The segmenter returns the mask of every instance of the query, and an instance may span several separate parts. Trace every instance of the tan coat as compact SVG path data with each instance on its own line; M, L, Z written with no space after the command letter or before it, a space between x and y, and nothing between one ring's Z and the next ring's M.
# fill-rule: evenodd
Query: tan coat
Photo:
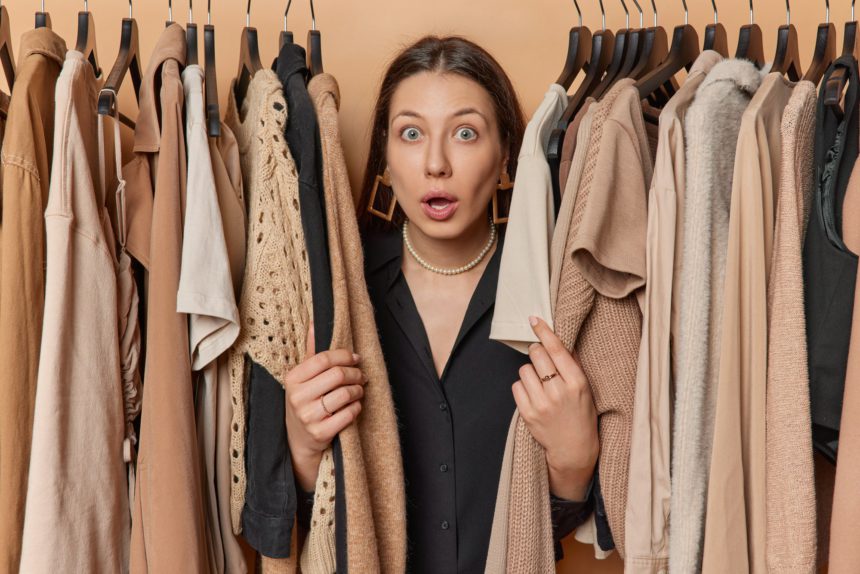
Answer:
M783 112L794 88L781 74L773 73L766 77L744 113L741 123L735 157L726 270L713 450L711 458L703 556L703 573L760 573L766 570L766 456L765 418L767 361L767 286L772 259L775 203L779 188L779 171L782 154L781 127Z
M41 336L43 319L46 257L44 212L47 203L54 127L54 91L66 50L64 40L48 28L27 31L21 38L14 94L10 103L0 163L2 167L2 246L0 277L0 510L0 572L18 572L20 558Z
M813 573L816 569L816 499L812 441L803 276L802 247L809 211L814 178L813 151L815 128L816 89L812 82L800 82L796 86L784 112L781 129L782 149L770 280L768 284L768 347L766 421L766 456L767 570L774 573Z
M644 298L642 338L639 351L630 453L630 464L625 522L626 573L655 573L668 569L669 543L670 472L671 402L671 340L678 335L673 328L677 319L677 287L681 260L686 169L683 124L686 112L707 73L722 57L715 52L707 50L696 60L684 84L665 106L659 117L659 140L649 198L646 256L647 280Z
M132 519L131 572L208 572L211 568L204 514L192 388L187 316L177 312L177 295L181 267L186 170L183 118L183 89L179 69L184 63L186 48L184 30L175 24L166 28L157 42L141 87L140 110L135 132L134 157L122 170L127 182L127 206L129 222L128 250L148 271L146 362L136 488Z
M120 339L119 302L127 298L118 291L134 283L118 284L113 231L104 202L105 194L99 175L101 162L96 108L97 87L93 69L80 52L69 51L56 88L57 115L51 183L46 215L47 249L46 301L34 420L33 440L21 564L21 572L123 572L128 570L130 524L126 461L126 422Z

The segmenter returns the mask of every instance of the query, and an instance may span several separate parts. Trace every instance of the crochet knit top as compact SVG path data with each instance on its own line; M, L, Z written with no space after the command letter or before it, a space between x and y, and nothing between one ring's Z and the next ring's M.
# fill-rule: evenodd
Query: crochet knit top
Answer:
M303 359L312 306L309 269L298 202L299 185L296 169L283 135L287 117L287 108L277 76L269 69L256 73L249 85L240 116L233 97L229 102L225 120L236 136L239 145L244 185L248 199L248 227L247 260L239 305L241 332L230 353L231 394L234 407L231 431L231 460L232 466L231 515L234 532L241 532L240 517L244 502L246 479L244 466L246 426L246 356L263 367L283 385L288 372Z

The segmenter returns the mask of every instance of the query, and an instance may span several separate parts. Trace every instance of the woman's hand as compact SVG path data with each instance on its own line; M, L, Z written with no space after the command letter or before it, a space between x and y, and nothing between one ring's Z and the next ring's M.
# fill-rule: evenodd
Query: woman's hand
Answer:
M577 360L569 353L560 340L543 320L531 316L532 327L541 342L532 344L529 349L530 362L519 369L520 379L513 386L513 393L519 412L534 438L543 446L546 452L551 491L557 497L569 500L581 500L585 498L599 452L597 428L597 415L588 381Z
M343 348L314 354L314 330L311 324L307 338L307 352L304 360L290 371L285 380L286 400L286 422L290 452L294 471L300 487L309 493L314 490L321 456L336 435L354 421L361 410L361 399L364 395L365 375L356 366L360 360L359 356Z

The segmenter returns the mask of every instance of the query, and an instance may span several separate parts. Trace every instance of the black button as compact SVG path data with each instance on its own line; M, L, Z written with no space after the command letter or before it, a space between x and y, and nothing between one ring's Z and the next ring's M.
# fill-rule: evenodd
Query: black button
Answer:
M447 403L443 402L439 404L439 408L441 411L445 411L449 408L448 407Z
M442 464L440 467L440 471L444 473L445 472L447 472L449 468L447 464Z
M448 530L450 526L448 522L449 521L443 521L442 520L441 527L444 530Z

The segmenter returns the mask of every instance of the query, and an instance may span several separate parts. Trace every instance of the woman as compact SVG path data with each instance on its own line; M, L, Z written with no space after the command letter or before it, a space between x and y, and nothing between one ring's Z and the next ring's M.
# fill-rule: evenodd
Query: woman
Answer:
M525 125L513 86L497 62L481 48L463 39L427 37L402 52L388 68L377 103L363 195L359 207L365 230L366 274L399 421L406 487L410 572L482 572L486 560L505 441L514 408L518 408L534 437L546 450L556 536L558 540L584 520L590 509L590 486L598 451L596 415L588 383L579 365L543 321L534 317L531 324L541 343L532 344L527 357L489 338L503 235L494 222L508 178L513 173ZM360 413L364 381L357 358L345 350L331 350L308 358L290 373L287 427L296 482L305 491L313 490L321 456L337 433Z

